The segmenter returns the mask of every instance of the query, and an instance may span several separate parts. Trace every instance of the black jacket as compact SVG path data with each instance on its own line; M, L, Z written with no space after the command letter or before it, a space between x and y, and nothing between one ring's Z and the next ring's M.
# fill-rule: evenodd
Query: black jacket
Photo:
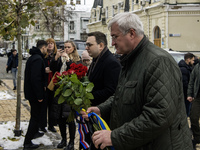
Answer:
M97 63L95 67L93 73L92 71L89 77L90 82L92 82L94 83L94 87L92 93L94 97L94 100L90 101L92 102L92 106L96 106L100 104L106 100L111 96L114 94L118 81L119 76L121 68L121 66L119 62L108 49L101 57ZM88 71L88 74L91 70L91 66ZM94 58L93 61L92 63L94 63Z
M15 59L12 58L14 57L12 53L11 54L8 59L7 63L7 67L8 66L6 70L8 74L9 69L10 71L13 66L12 63L13 65L13 60L15 60L15 64L17 68L18 66L18 53L15 57Z
M31 58L30 56L26 63L25 73L24 84L24 90L25 98L29 100L34 101L42 99L44 99L44 95L45 79L45 70L44 57L39 48L34 47L30 50Z
M186 100L187 98L187 92L190 76L190 75L192 71L192 67L187 64L186 63L183 59L178 63L178 65L180 68L182 74L183 88L184 96Z
M64 118L68 118L69 114L71 110L70 106L65 102L61 104L58 104L58 99L60 95L59 95L55 97L54 97L52 105L52 109L51 116L52 117L55 119ZM54 75L55 73L56 72L58 71L59 73L62 66L61 56L56 62L54 57L54 60L53 58L50 64L50 69L53 73ZM71 60L68 62L66 62L67 67L66 70L68 70L69 69L72 62ZM56 86L54 90L55 92L56 88Z

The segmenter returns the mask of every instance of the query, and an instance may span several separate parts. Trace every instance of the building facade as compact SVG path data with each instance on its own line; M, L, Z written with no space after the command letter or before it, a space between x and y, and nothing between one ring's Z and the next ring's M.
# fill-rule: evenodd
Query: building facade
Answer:
M61 25L57 25L55 28L54 37L55 41L77 40L85 40L88 31L87 27L88 21L89 23L91 7L88 6L86 0L66 0L67 5L65 7L66 10L70 10L72 13L71 17L68 17L66 22L61 22ZM41 19L43 17L42 14L38 13L35 18L40 18L40 19L36 19L35 26L29 25L31 26L27 29L26 34L23 34L22 41L22 49L26 49L26 47L31 48L31 47L36 45L37 41L37 40L41 39L45 40L52 37L51 33L43 26L43 23L44 19ZM65 15L62 11L61 7L58 11L59 13L63 13L63 15Z
M91 17L90 22L88 25L89 31L101 31L106 34L109 43L109 47L114 53L114 47L111 46L111 39L109 30L107 29L107 25L110 19L115 15L121 12L129 11L138 15L143 23L144 29L145 34L149 39L152 42L156 45L164 49L168 49L170 48L173 50L186 52L189 51L193 52L195 54L200 54L200 45L199 41L200 29L200 0L108 0L110 1L102 0L96 0L93 7L91 11Z
M88 30L87 27L88 22L89 24L90 17L91 5L89 5L88 1L84 0L67 0L67 7L72 7L73 9L73 13L72 18L69 18L69 22L66 22L64 26L64 41L69 40L81 40L85 41L87 37Z

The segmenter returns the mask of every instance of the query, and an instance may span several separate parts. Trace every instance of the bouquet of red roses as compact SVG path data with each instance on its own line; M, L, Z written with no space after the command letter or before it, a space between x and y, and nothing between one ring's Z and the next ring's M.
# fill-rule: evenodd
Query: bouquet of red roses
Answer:
M58 72L56 72L54 76L53 83L59 87L56 89L54 97L55 97L58 95L60 95L58 100L58 104L60 104L64 102L68 102L66 103L71 106L72 110L70 113L70 116L68 117L68 121L72 121L74 118L75 111L80 112L81 108L87 109L91 105L91 101L89 100L94 99L94 98L91 92L94 86L94 84L89 81L87 76L86 75L87 71L87 67L82 65L83 64L78 64L72 63L67 71L62 72L62 74L61 74Z

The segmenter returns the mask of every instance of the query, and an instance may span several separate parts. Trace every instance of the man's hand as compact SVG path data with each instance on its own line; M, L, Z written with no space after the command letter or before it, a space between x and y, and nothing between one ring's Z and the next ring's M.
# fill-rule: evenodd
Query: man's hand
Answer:
M100 111L98 107L89 107L85 113L85 111L81 111L80 113L84 119L87 119L85 120L89 121L88 116L87 114L91 112L93 112L99 115L100 116L101 116Z
M40 102L44 101L43 100L42 98L41 100L37 100Z
M92 140L96 148L98 149L99 145L101 150L102 149L103 149L108 146L112 146L111 136L111 132L113 131L105 130L102 130L94 132L94 134L92 136Z
M187 99L190 103L191 102L195 99L192 97L187 97Z

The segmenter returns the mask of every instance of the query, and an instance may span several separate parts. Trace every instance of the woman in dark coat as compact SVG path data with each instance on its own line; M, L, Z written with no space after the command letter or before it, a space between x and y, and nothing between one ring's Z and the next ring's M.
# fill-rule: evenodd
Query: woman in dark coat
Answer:
M54 57L56 58L51 61L50 68L54 74L57 71L61 73L69 69L71 63L79 63L80 61L80 60L75 44L71 41L66 41L64 44L64 50L58 50L56 56ZM70 106L68 106L65 102L61 104L58 104L58 97L59 97L58 95L55 99L55 106L53 106L54 111L54 115L57 119L58 117L58 122L62 138L61 142L58 144L57 148L61 148L65 147L67 142L66 137L66 122L68 117L71 110ZM74 144L75 134L76 128L74 120L73 122L68 122L69 127L69 131L70 139L68 146L64 149L67 150L74 150Z
M52 119L51 111L54 94L55 93L47 88L46 88L44 104L43 108L44 108L41 113L40 128L41 131L46 132L45 126L46 128L47 124L47 115L48 117L48 130L50 130L52 132L56 132L56 130L53 126L57 124L55 119L53 117ZM48 42L47 53L44 60L45 62L45 72L46 78L45 83L46 87L47 87L51 80L54 74L53 73L50 69L50 63L51 61L55 56L57 52L57 49L56 44L54 39L50 38L46 40L47 44ZM48 116L47 114L48 111Z

